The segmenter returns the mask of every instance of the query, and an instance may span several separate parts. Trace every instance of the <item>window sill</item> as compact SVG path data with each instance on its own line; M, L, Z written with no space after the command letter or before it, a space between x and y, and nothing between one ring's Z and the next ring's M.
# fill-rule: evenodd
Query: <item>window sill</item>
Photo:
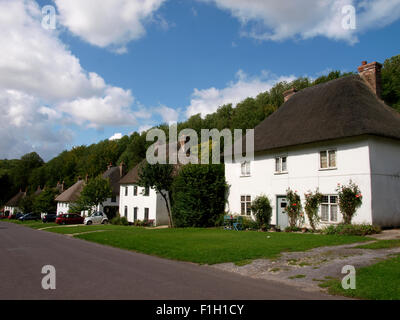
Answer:
M251 177L251 175L240 175L240 178L246 178Z
M284 175L288 174L288 171L284 171L280 172L274 172L274 175Z
M339 169L336 167L331 167L333 168L319 168L319 171L331 171Z

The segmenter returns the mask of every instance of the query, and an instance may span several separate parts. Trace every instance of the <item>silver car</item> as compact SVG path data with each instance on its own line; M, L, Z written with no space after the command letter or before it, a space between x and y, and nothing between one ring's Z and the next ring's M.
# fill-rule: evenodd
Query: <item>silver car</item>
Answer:
M97 224L107 224L108 222L108 217L102 212L95 212L90 216L85 218L84 223L84 224L88 225Z

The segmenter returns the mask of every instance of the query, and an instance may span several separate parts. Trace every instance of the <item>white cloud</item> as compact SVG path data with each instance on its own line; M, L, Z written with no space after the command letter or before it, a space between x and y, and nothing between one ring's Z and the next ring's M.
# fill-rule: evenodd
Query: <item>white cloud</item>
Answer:
M155 109L156 112L161 115L162 118L164 123L170 124L175 123L178 121L179 117L179 112L176 110L163 105Z
M139 127L138 130L138 131L140 134L154 127L153 125L143 125Z
M292 81L296 78L294 76L280 77L270 75L266 72L263 72L261 76L255 77L250 77L241 70L239 70L236 75L236 82L230 82L224 89L218 89L214 87L200 90L195 88L192 96L191 103L187 108L186 115L189 117L200 113L203 118L205 115L215 112L219 106L231 103L234 107L243 100L248 97L255 97L260 93L271 89L275 83L282 81Z
M60 136L59 131L63 124L70 122L87 127L101 128L105 126L120 125L131 125L136 123L135 112L130 108L135 101L130 91L107 84L101 76L93 72L88 72L82 68L78 58L71 53L63 43L59 40L57 32L41 28L41 11L37 3L32 0L0 0L0 80L2 139L0 153L0 157L19 156L36 148L42 148L48 155L52 152L61 151L69 141L71 134L69 130L61 130L67 137Z
M122 138L123 137L122 133L116 133L108 139L111 141L118 140Z
M74 34L93 45L101 47L113 47L117 53L126 53L125 45L129 42L140 38L146 33L144 23L152 21L154 13L158 10L165 0L83 0L54 0L57 6L61 23L66 27ZM166 21L161 19L161 26L165 25Z
M241 22L243 28L240 34L260 40L268 40L277 41L292 38L306 39L321 36L337 40L344 40L350 43L356 42L358 33L374 28L382 27L400 18L400 0L313 0L291 1L259 0L199 0L205 2L215 3L217 7L228 11ZM343 14L341 9L347 5L354 5L357 10L357 28L353 30L347 30L342 27Z

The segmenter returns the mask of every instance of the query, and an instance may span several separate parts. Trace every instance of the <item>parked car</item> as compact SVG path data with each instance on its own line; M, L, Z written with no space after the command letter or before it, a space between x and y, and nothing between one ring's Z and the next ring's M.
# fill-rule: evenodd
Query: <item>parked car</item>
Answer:
M31 213L27 213L29 214L26 214L15 218L18 219L20 221L33 221L40 220L40 218L37 214Z
M78 214L69 213L67 214L62 214L58 216L57 217L55 221L58 224L66 225L67 224L83 224L84 220L84 218Z
M102 212L95 212L90 216L85 218L84 220L84 224L88 225L95 224L107 224L108 222L108 217Z
M21 213L18 213L15 215L15 219L17 219L17 220L26 214Z
M43 223L54 222L56 221L57 215L56 213L48 213L43 216L42 221Z

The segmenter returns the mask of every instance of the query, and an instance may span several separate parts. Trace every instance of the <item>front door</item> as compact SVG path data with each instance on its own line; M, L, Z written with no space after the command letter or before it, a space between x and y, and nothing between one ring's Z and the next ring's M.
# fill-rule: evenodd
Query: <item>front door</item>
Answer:
M287 206L287 201L286 196L277 196L277 226L279 226L281 230L284 230L287 226L288 228L288 216L285 211Z

